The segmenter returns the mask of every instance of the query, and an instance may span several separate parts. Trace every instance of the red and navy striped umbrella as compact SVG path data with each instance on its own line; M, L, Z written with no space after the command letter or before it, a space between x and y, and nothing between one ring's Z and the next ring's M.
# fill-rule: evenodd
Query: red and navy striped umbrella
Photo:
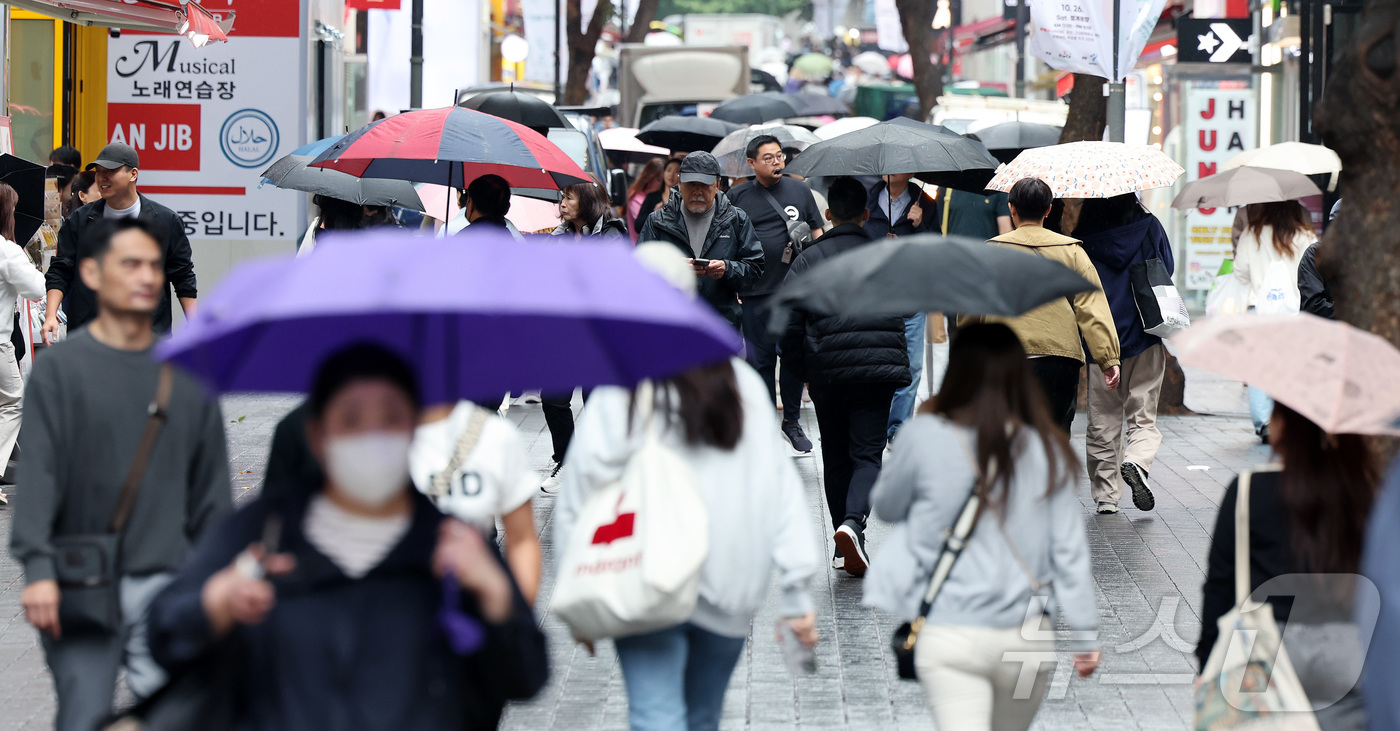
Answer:
M385 178L436 184L462 189L480 175L495 174L504 178L514 188L559 189L592 179L566 153L542 135L522 125L460 106L408 112L374 122L348 135L315 158L308 166L341 171L359 177Z

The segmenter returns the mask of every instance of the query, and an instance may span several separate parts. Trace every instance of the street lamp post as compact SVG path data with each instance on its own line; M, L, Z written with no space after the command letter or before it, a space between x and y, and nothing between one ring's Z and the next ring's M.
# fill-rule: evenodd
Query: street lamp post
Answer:
M1015 90L1017 98L1025 98L1025 51L1026 35L1025 26L1028 20L1025 0L1017 0L1017 9L1015 29L1016 60L1015 81Z
M424 0L412 0L411 9L411 45L410 68L410 107L419 110L422 106L422 70L424 58L423 53L423 26Z
M1120 56L1121 0L1113 0L1113 26L1112 35L1113 49L1107 109L1109 140L1113 142L1125 142L1125 84L1119 73Z

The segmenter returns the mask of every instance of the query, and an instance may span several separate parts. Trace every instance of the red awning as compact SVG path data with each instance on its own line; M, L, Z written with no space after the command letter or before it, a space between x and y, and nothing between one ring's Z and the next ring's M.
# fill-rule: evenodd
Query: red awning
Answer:
M234 20L234 11L221 11L218 19L195 0L44 0L5 0L9 5L80 25L107 27L138 31L179 34L188 37L197 48L211 42L225 42Z

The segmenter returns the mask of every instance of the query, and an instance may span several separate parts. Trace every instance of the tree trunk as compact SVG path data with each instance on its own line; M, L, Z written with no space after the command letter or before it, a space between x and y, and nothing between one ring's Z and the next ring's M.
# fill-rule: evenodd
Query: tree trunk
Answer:
M1107 99L1101 91L1107 79L1089 74L1075 74L1068 113L1059 143L1102 140L1107 123ZM1158 413L1165 415L1186 415L1195 413L1184 405L1185 375L1176 358L1167 352L1165 374L1158 406ZM1077 199L1068 199L1061 220L1062 230L1072 231L1077 223L1081 201ZM1085 398L1088 374L1087 367L1081 373L1081 405L1087 410Z
M650 29L651 22L655 20L660 0L640 0L635 16L623 41L627 43L642 43Z
M931 27L936 5L935 0L896 0L896 6L900 17L903 34L908 45L913 73L913 83L919 98L920 110L919 121L926 121L936 103L937 98L943 94L943 65L932 63L931 56L934 51L935 32Z
M600 0L595 7L593 15L586 29L581 30L581 0L567 0L565 19L567 46L567 74L563 105L582 105L588 101L587 80L595 54L596 45L601 36L603 25L612 13L612 3L608 0Z
M1364 330L1375 333L1400 347L1400 252L1395 243L1395 231L1400 221L1393 195L1400 185L1400 81L1397 71L1397 36L1400 32L1400 4L1393 0L1367 0L1354 42L1332 72L1313 119L1324 143L1338 154L1344 166L1340 184L1346 196L1343 210L1327 230L1317 253L1317 266L1334 297L1336 318ZM1382 445L1386 455L1395 455L1397 443L1391 440Z

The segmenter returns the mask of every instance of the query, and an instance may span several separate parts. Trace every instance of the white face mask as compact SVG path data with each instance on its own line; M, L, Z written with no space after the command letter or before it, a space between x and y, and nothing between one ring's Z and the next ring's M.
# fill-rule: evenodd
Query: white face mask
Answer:
M326 444L326 470L331 481L353 500L368 507L376 508L383 505L404 488L409 478L409 454L412 438L411 432L369 432L353 436L329 438Z

